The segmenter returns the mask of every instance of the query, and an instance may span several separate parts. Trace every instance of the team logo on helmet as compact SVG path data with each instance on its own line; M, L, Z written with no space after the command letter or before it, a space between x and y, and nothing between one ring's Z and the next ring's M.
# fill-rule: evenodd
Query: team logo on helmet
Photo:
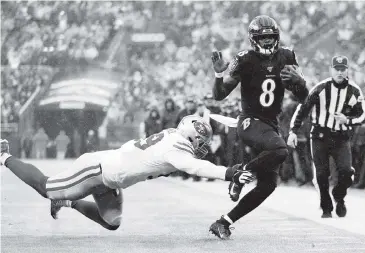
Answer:
M194 127L197 132L201 135L205 137L209 136L208 135L208 131L206 127L203 123L197 121L195 122L194 123Z
M337 61L338 63L342 63L343 61L343 59L340 55L338 58L337 56Z

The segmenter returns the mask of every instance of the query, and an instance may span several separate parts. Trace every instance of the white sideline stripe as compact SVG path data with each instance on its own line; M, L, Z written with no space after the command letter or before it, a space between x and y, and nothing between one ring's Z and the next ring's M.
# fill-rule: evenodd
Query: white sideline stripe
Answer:
M76 177L66 181L61 182L49 183L47 181L47 185L46 187L47 189L51 188L60 187L66 186L75 182L81 179L82 178L92 174L100 172L100 168L98 166L97 168L90 170L84 172ZM62 179L60 178L55 178L51 177L50 180L58 179Z
M353 250L365 250L365 247L361 248L353 247L355 248L344 248L340 247L342 248L331 248L315 249L308 249L307 251L313 252L320 251L326 251L324 252L333 251L338 251L336 252L340 251Z

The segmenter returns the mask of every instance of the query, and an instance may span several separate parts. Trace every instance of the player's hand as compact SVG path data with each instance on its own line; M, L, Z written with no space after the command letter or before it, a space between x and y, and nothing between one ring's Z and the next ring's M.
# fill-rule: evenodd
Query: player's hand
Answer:
M287 145L293 148L296 148L298 142L297 137L297 135L295 133L291 132L290 133L288 137L287 144Z
M298 67L294 65L285 65L283 69L281 70L280 75L281 78L284 84L287 83L295 84L302 83L304 80L305 82L303 75Z
M229 62L225 62L223 58L222 57L222 53L219 51L214 51L212 54L211 58L212 60L214 71L217 73L221 73L225 71L228 68Z
M336 112L334 115L335 120L340 124L346 124L347 122L347 117L343 114L339 112Z

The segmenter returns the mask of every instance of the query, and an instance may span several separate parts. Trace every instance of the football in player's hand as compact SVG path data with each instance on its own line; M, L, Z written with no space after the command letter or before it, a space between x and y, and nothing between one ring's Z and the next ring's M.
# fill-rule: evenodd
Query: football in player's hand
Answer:
M284 85L288 85L291 83L295 83L300 79L302 78L302 75L299 69L296 65L285 65L283 69L281 70L280 75L281 78Z

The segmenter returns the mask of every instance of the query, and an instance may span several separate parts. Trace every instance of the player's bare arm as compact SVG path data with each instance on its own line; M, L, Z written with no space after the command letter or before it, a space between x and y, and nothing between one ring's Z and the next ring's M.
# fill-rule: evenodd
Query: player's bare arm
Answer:
M222 53L220 52L214 51L212 54L212 60L213 66L215 73L215 77L216 77L214 82L213 93L214 99L219 101L222 100L228 96L236 87L239 83L241 81L237 78L234 78L230 76L224 76L224 72L228 67L229 63L224 61L222 57Z
M240 184L245 184L251 182L254 178L251 172L242 169L242 164L238 164L232 167L219 166L205 160L200 160L192 156L188 153L184 154L181 152L173 151L169 151L165 156L166 160L173 166L177 169L183 171L187 172L188 174L195 175L207 178L220 179L218 180L229 181L234 182Z

